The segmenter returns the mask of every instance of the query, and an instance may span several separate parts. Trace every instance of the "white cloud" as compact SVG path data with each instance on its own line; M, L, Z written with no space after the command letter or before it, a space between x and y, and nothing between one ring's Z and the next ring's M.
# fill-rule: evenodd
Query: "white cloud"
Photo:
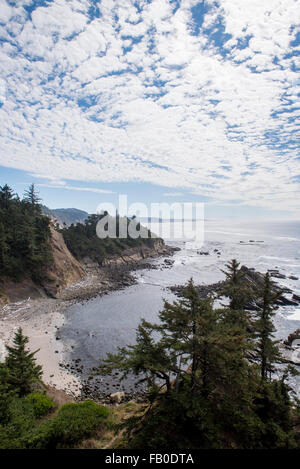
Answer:
M46 184L40 183L35 185L41 187L53 188L56 188L69 190L76 191L91 192L95 193L108 194L112 194L115 192L108 190L95 188L93 187L82 187L66 185L62 183L59 180L59 182L52 184Z
M290 44L295 38L300 10L294 0L253 0L247 3L236 0L222 0L219 6L212 0L205 2L211 5L198 36L194 35L191 9L198 1L184 0L174 15L169 1L140 2L142 10L138 11L132 1L102 0L99 5L102 16L90 20L88 14L89 2L55 0L51 4L34 9L31 20L22 6L2 8L8 23L2 29L3 37L10 41L2 45L0 75L6 85L6 100L0 110L2 125L0 132L0 165L28 171L45 178L101 182L134 181L148 182L176 189L184 188L193 193L210 197L214 203L224 203L228 200L241 200L244 204L295 210L300 205L294 195L299 186L292 178L298 171L295 136L297 111L278 113L291 107L287 99L296 104L297 57L285 56L293 50ZM207 28L217 25L221 20L226 32L233 37L224 44L228 53L224 58L220 49L207 34ZM127 54L123 54L123 47L131 47Z

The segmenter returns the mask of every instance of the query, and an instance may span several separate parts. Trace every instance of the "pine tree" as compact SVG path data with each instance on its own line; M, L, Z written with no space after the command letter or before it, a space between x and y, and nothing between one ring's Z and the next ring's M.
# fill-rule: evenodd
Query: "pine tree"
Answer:
M197 448L287 448L295 446L295 433L293 429L294 410L289 388L286 383L287 369L280 380L262 381L259 366L248 359L250 353L257 352L260 337L248 333L242 320L244 302L247 290L242 281L237 263L230 264L232 271L227 292L231 297L231 304L235 309L226 308L213 309L212 299L201 299L192 280L178 291L178 299L172 303L165 300L163 309L159 314L159 324L152 324L143 320L138 329L136 344L119 349L119 354L110 354L100 367L100 374L120 369L122 377L134 373L150 386L149 394L150 406L144 417L132 417L126 424L130 447L153 449L158 447L164 449L188 447ZM270 329L266 314L263 322L257 322L257 334ZM264 291L265 309L269 312L270 297L267 284ZM269 359L271 364L277 356L278 348L274 341ZM270 372L268 359L266 369ZM238 287L242 290L239 296Z
M117 354L107 354L107 358L103 360L99 368L98 373L102 375L111 374L114 369L120 370L122 374L122 379L126 378L128 374L133 374L137 376L142 375L137 383L147 383L148 389L155 390L161 389L165 386L168 393L171 389L171 385L170 372L177 372L176 364L172 359L172 357L164 347L160 340L154 340L153 332L158 327L142 320L137 329L136 336L136 344L132 346L120 347ZM156 385L158 380L161 385Z
M29 204L33 213L40 213L40 205L41 200L39 197L34 184L31 184L27 190L25 190L24 196L23 200Z
M1 220L2 217L0 217L0 276L1 274L1 273L5 273L7 261L7 256L9 248L8 247L6 240L6 234L4 229L4 225Z
M12 346L6 346L8 353L5 362L8 372L7 383L14 389L15 389L19 396L22 396L30 392L34 382L39 382L42 375L42 370L41 366L36 364L36 359L34 356L39 351L31 352L26 348L28 341L28 337L24 336L21 328L19 328L14 337L13 341L14 345Z
M8 209L11 201L14 197L14 194L12 189L6 184L4 186L0 187L0 208L2 208L6 210Z
M163 397L170 396L184 417L186 412L197 420L202 412L213 413L217 396L220 396L220 402L226 402L223 412L228 418L234 412L249 412L251 408L251 391L252 387L249 383L249 365L245 357L246 351L251 345L244 340L244 331L223 320L220 310L213 310L211 299L201 299L194 284L191 279L187 285L179 291L177 300L172 303L165 301L163 310L159 314L160 324L152 324L145 321L139 326L137 334L137 344L120 349L118 354L110 354L100 367L100 373L109 373L118 368L126 377L130 372L136 374L143 374L153 389L159 389L159 384L164 385L166 392ZM154 341L152 333L157 337Z
M6 424L9 418L9 404L15 393L11 388L8 383L8 370L6 366L2 363L0 363L0 425Z
M209 369L213 373L213 369L212 362L215 358L213 352L213 342L211 334L215 329L217 318L212 308L212 301L209 299L201 299L191 278L188 284L179 292L179 300L172 303L165 301L164 307L159 316L161 322L160 331L162 338L162 342L166 349L173 350L178 363L177 378L177 386L185 375L189 375L191 391L195 393L197 387L201 386L202 392L205 396L209 394Z
M271 380L271 376L275 369L275 364L283 362L278 346L279 341L274 341L274 336L275 328L272 319L275 315L274 308L274 303L283 292L274 291L274 285L271 280L268 272L264 277L264 285L262 290L257 297L261 307L257 313L258 320L255 323L255 328L257 340L256 353L256 357L259 364L261 377L263 381Z
M240 266L236 259L234 259L224 266L228 269L226 270L222 270L226 277L224 286L220 294L220 295L229 298L229 306L224 310L228 323L237 324L246 329L249 324L249 320L247 312L245 310L245 306L250 299L252 298L253 294L244 282L245 273L241 271Z
M50 242L51 234L49 226L49 218L41 214L40 206L38 203L39 200L33 185L28 192L28 197L21 201L19 197L13 193L12 189L6 185L0 188L0 277L6 276L15 280L20 280L26 276L30 276L34 281L39 282L43 277L45 270L45 266L49 265L51 261L51 247Z

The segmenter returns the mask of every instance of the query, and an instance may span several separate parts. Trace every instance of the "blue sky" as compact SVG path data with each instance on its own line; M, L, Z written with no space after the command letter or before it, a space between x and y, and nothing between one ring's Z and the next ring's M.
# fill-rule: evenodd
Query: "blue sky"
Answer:
M190 0L80 0L0 0L0 185L7 182L21 195L25 187L32 182L36 184L45 203L50 207L77 207L92 213L102 201L116 202L119 194L128 194L128 202L204 202L206 215L214 217L231 216L246 217L299 218L299 92L300 8L296 0L253 0L247 2L239 0L202 1Z

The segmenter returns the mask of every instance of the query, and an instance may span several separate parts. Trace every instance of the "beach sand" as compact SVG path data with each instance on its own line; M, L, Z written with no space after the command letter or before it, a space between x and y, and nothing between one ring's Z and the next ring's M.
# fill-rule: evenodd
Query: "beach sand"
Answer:
M43 369L43 375L42 379L45 384L64 391L73 396L80 396L80 383L79 379L64 368L60 368L60 363L64 363L65 359L66 351L61 340L57 340L57 331L64 323L64 310L69 304L69 302L49 299L37 300L27 300L7 305L0 310L0 360L3 361L6 353L5 344L11 345L15 333L19 327L22 327L23 332L29 339L28 348L32 351L39 350L36 355L37 363L41 365Z

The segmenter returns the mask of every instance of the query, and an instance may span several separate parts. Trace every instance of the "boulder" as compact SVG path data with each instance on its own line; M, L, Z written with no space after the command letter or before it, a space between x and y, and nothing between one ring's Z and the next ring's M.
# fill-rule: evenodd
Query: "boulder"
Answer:
M286 279L286 276L283 274L275 272L270 272L271 277L277 278L280 279Z
M280 296L276 301L276 304L280 306L297 306L298 304L297 302L286 298L284 296Z
M122 402L123 399L125 399L125 393L123 392L118 392L110 394L110 400L114 403L118 403L118 404Z
M290 274L289 279L294 280L299 280L299 278L293 275L291 275Z
M288 336L288 337L284 342L284 344L288 346L292 346L295 340L299 339L300 341L300 329L298 329L296 330Z
M170 266L174 264L175 261L170 259L165 259L164 262L166 265L170 265Z

